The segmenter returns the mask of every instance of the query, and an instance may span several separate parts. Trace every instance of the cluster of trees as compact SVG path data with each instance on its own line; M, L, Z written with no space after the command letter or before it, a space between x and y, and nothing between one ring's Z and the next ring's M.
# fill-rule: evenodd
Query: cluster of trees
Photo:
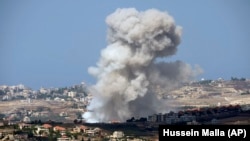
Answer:
M133 117L130 119L126 120L126 122L147 122L147 118L143 117L139 118L140 119L136 119Z
M243 78L231 77L231 81L246 81L246 78Z
M200 84L207 85L205 84L209 84L213 81L211 80L204 80L197 82Z

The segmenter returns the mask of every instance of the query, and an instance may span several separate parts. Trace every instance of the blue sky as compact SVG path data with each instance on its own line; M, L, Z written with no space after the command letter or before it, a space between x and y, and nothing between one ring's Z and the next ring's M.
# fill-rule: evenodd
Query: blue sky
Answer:
M181 60L193 66L197 64L205 71L197 79L203 78L208 79L216 79L220 77L227 79L234 77L243 77L250 78L250 50L249 46L250 38L250 19L249 15L250 11L250 2L247 0L193 0L186 1L182 0L110 0L103 1L91 0L24 0L20 1L16 0L0 0L0 85L12 85L23 84L34 89L42 87L61 87L74 85L83 81L89 84L95 83L95 78L88 74L87 69L91 66L95 66L99 59L100 51L107 46L106 37L106 29L105 18L118 8L126 8L133 7L140 11L154 8L167 12L174 17L177 24L183 27L183 31L182 40L176 55L166 59L166 61Z

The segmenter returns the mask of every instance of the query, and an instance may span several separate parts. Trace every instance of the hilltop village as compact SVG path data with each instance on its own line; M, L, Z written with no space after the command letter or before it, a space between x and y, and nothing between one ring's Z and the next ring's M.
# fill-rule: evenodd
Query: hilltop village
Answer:
M33 90L21 84L16 86L10 86L4 85L0 86L0 140L56 140L60 141L103 140L153 140L157 139L158 129L158 124L180 124L185 125L220 124L250 124L250 80L243 78L233 78L230 80L224 80L220 78L216 80L203 80L182 85L167 92L162 89L156 88L156 92L164 99L171 101L175 101L176 106L172 104L172 109L165 113L155 113L151 115L145 115L142 117L132 117L125 121L111 121L108 123L86 123L81 114L87 111L87 107L91 101L93 97L88 88L84 83L68 87L60 88L41 88L38 90Z

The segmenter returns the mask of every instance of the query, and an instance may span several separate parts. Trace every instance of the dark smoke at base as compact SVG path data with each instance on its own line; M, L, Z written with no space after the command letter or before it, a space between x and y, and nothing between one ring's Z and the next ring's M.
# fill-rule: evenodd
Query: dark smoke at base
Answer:
M173 88L177 86L181 83L189 81L202 71L199 67L193 68L189 65L181 61L169 62L157 62L156 59L160 57L167 57L175 54L177 50L177 47L180 42L181 31L181 27L175 25L174 19L166 12L162 12L155 9L148 9L150 10L140 12L133 8L128 8L126 9L118 9L113 13L107 17L106 21L108 28L108 33L107 37L108 41L108 46L101 51L101 56L96 67L90 67L88 71L97 79L97 83L90 88L93 95L93 99L88 107L92 112L88 112L83 115L87 122L107 122L113 120L118 120L123 121L134 116L146 116L150 114L167 111L170 103L161 99L161 95L157 91L157 89L161 89L166 93Z

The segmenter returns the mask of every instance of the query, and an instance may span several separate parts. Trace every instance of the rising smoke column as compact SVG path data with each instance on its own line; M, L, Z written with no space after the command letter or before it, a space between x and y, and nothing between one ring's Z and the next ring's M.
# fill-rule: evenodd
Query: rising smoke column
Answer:
M102 50L100 59L96 67L91 67L88 69L89 73L97 78L97 83L91 87L93 98L88 108L91 112L84 113L84 118L86 118L88 122L94 121L105 122L112 120L119 120L123 121L134 116L144 116L158 112L162 112L167 109L167 102L160 100L159 95L156 91L156 88L161 88L167 91L181 83L189 80L196 75L196 70L193 70L191 66L180 61L172 62L162 62L156 61L157 58L170 56L176 53L178 44L180 43L181 31L181 27L175 25L174 19L167 13L152 9L140 12L133 8L127 8L125 9L118 9L106 18L106 21L108 28L107 38L108 42L108 46Z

